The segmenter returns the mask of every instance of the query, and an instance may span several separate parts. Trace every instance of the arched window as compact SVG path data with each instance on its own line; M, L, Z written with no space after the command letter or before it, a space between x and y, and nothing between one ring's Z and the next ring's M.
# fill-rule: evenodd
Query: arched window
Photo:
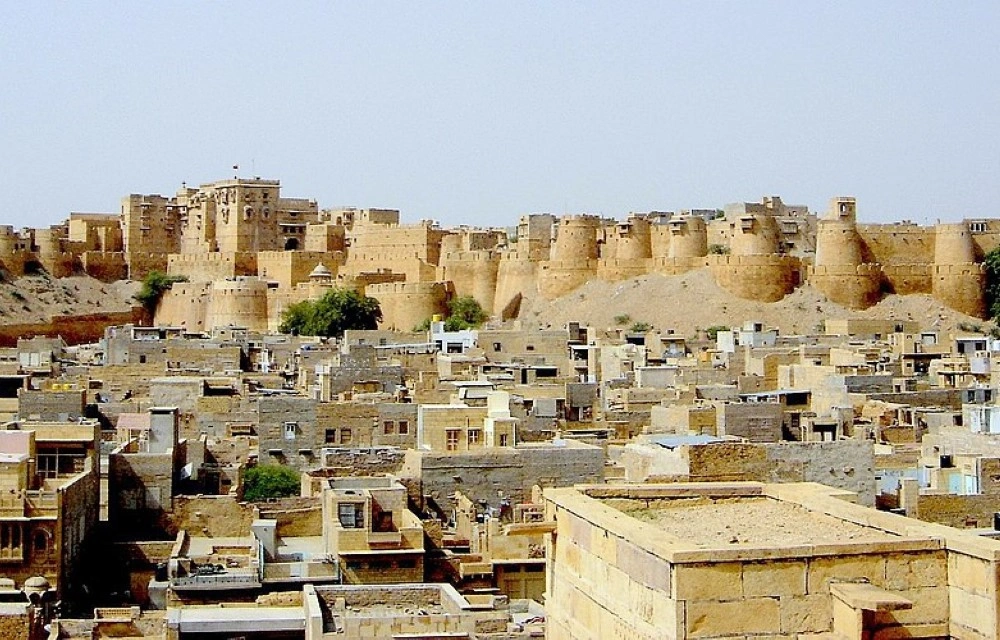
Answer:
M50 542L50 536L49 532L43 529L36 529L32 537L33 547L33 551L36 556L47 556L49 552Z

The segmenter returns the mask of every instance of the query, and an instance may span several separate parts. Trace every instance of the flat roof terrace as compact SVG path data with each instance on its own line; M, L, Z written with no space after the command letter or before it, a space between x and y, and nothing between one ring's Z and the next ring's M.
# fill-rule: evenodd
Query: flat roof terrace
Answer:
M899 536L889 532L809 510L799 505L780 501L767 497L748 497L715 498L705 497L656 500L650 506L622 505L619 510L641 521L652 524L674 537L704 548L744 545L754 546L836 544L849 542L864 543L888 542L899 540Z
M809 483L780 485L745 482L727 483L680 483L664 485L592 485L546 490L546 500L551 503L549 518L563 512L619 535L671 563L704 563L935 550L945 548L939 529L902 517L853 504L856 494Z

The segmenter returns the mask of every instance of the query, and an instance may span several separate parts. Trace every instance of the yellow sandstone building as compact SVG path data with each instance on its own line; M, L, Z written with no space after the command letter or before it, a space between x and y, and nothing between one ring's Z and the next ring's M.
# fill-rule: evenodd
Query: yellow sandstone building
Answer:
M445 307L453 296L473 295L487 311L503 319L517 317L524 300L561 297L591 279L615 281L648 274L674 275L701 268L709 269L717 283L735 296L767 302L777 301L808 281L834 301L855 310L870 307L888 292L930 294L949 307L974 316L984 316L982 257L1000 243L1000 221L983 218L925 227L908 222L859 225L854 198L836 197L821 217L772 195L757 203L739 203L717 210L632 214L622 221L591 215L523 215L514 235L501 228L442 227L431 220L401 224L399 211L387 209L320 209L315 200L282 197L279 180L235 177L194 187L184 186L173 196L132 194L123 198L119 214L72 214L67 222L45 229L0 228L0 263L15 275L39 266L57 277L83 272L103 280L140 279L154 269L189 279L164 296L155 321L198 331L233 324L264 330L277 328L283 310L294 301L319 298L331 286L351 287L380 300L386 328L408 331Z

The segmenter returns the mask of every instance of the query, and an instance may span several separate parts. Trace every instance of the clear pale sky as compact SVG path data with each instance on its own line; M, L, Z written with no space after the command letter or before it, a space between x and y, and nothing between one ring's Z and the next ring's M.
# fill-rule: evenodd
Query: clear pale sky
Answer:
M588 212L620 217L634 211L713 207L770 194L823 211L830 196L855 195L862 220L930 222L1000 214L1000 2L606 2L318 3L124 2L53 3L0 1L0 170L8 195L0 203L0 224L41 226L62 221L70 211L116 211L125 193L174 193L183 180L193 184L231 177L236 163L242 175L281 179L285 196L316 198L321 206L399 207L405 221L431 217L448 224L510 225L527 212Z

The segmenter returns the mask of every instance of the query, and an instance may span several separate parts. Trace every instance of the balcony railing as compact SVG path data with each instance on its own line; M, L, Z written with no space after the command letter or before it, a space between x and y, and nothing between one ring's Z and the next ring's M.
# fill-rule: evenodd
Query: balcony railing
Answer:
M390 532L368 532L367 539L368 543L372 545L385 545L389 544L398 545L402 542L402 534L398 531L392 531Z
M58 495L56 491L32 490L0 495L0 518L17 518L51 516L55 515L58 508Z
M176 590L200 590L223 589L251 589L260 587L261 583L256 571L252 568L242 570L228 570L218 574L194 575L173 578L170 582L172 588Z
M267 563L264 569L264 581L271 581L325 579L331 581L336 580L339 576L338 568L333 562L305 562Z

